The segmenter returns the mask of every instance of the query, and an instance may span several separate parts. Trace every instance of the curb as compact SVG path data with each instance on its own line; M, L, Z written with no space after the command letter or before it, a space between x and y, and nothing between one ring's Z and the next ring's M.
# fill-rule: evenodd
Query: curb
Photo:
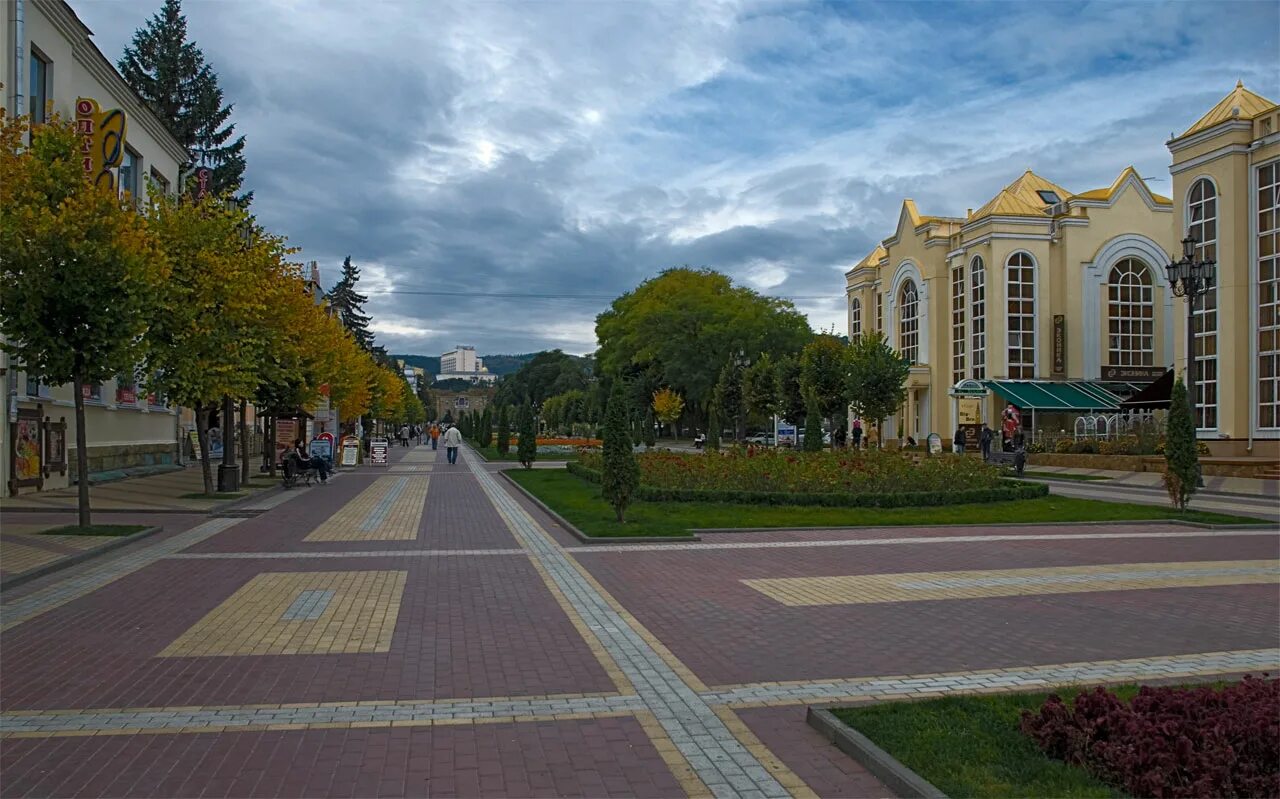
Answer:
M589 545L648 544L664 543L673 544L696 542L702 540L695 532L692 536L675 538L656 536L634 537L596 537L588 536L530 492L507 475L507 470L497 472L506 482L518 491L580 542Z
M824 738L865 767L899 797L906 799L947 799L947 795L904 765L864 735L843 723L827 709L809 706L806 713L806 723L820 733Z
M1064 522L1017 522L961 523L946 524L946 528L1005 528L1020 527L1056 529L1065 525L1078 526L1136 525L1142 526L1171 525L1210 530L1255 530L1274 523L1261 519L1255 524L1241 524L1219 525L1175 519L1138 519L1134 520L1111 520ZM710 534L772 532L812 532L816 531L853 532L872 530L888 530L904 528L919 528L920 525L903 524L897 525L830 526L752 527L728 528L694 528L694 532Z
M1083 486L1095 485L1103 487L1131 489L1161 496L1165 493L1161 487L1122 482L1120 478L1106 478L1099 480L1076 480L1053 477L1036 476L1019 478L1023 480L1068 484ZM1261 501L1280 500L1280 494L1265 494L1222 491L1197 491L1196 495L1209 499L1221 498L1228 499L1248 499Z
M128 536L121 537L89 550L82 551L37 568L0 580L0 591L12 588L72 566L100 555L123 547L133 542L153 535L162 531L164 526L155 526L146 528Z

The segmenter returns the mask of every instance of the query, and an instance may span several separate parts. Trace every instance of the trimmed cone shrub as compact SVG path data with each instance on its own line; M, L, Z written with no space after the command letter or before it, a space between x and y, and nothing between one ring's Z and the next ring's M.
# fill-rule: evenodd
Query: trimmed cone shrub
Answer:
M708 429L706 439L704 446L707 451L718 451L720 447L720 432L721 424L716 406L712 403L708 412Z
M642 437L643 443L646 448L651 448L656 444L655 425L655 420L651 411L645 414L644 423L644 429Z
M823 434L819 404L815 395L809 393L806 398L806 415L805 438L803 445L803 450L809 452L818 452L823 450Z
M614 508L618 523L624 523L625 510L632 500L639 483L639 470L628 429L628 404L625 386L621 380L616 380L609 398L605 418L601 488L603 497Z
M1166 423L1166 436L1165 451L1166 467L1164 483L1173 505L1180 510L1185 511L1190 500L1197 489L1199 470L1195 433L1186 387L1180 376L1175 380L1170 399L1170 408Z
M498 417L496 439L496 448L499 453L504 455L510 450L510 433L508 407L504 405L498 409Z
M536 459L537 447L534 418L532 410L528 404L520 405L518 416L519 435L517 451L518 460L524 468L529 469Z

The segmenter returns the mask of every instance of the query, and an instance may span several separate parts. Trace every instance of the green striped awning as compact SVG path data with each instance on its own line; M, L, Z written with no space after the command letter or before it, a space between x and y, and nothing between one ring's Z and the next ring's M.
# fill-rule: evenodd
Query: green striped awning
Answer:
M1099 385L1082 382L1068 382L992 380L982 383L988 388L994 391L1016 406L1024 410L1069 411L1095 412L1100 411L1119 411L1122 399Z

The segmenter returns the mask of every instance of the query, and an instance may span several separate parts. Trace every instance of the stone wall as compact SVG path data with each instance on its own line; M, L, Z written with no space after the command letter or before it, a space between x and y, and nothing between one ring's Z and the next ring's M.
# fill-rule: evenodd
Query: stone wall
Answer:
M176 443L171 444L147 444L88 447L88 470L91 475L101 472L114 471L143 466L171 464L175 462ZM75 481L77 459L75 448L69 448L67 456L70 480Z

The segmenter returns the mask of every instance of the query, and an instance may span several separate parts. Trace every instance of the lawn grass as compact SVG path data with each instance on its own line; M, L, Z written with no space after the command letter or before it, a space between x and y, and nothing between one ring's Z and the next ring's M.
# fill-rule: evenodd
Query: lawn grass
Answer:
M240 498L247 496L247 492L225 492L210 494L206 494L202 492L194 492L180 495L179 498L186 499L195 499L224 500Z
M1113 479L1106 476L1067 473L1046 472L1032 471L1024 471L1023 478L1029 478L1056 479L1082 481L1105 481Z
M77 525L69 525L40 531L39 535L62 535L85 536L119 537L128 536L148 528L146 525L91 525L87 527L81 527Z
M1125 794L1102 783L1084 770L1047 757L1018 727L1022 710L1037 711L1048 697L1048 693L977 696L953 696L917 702L892 702L833 710L834 714L949 796L982 798L1011 797L1121 797ZM1133 697L1138 687L1131 684L1115 690L1124 700ZM1077 693L1074 688L1055 691L1066 701Z
M1184 514L1167 507L1127 503L1115 503L1058 496L994 503L912 508L844 508L701 502L636 502L626 511L627 523L621 525L615 522L612 508L601 498L599 487L560 469L508 471L508 475L587 535L592 537L687 536L695 528L903 526L941 526L958 524L1157 520L1176 519L1219 524L1267 524L1261 520L1191 510Z

